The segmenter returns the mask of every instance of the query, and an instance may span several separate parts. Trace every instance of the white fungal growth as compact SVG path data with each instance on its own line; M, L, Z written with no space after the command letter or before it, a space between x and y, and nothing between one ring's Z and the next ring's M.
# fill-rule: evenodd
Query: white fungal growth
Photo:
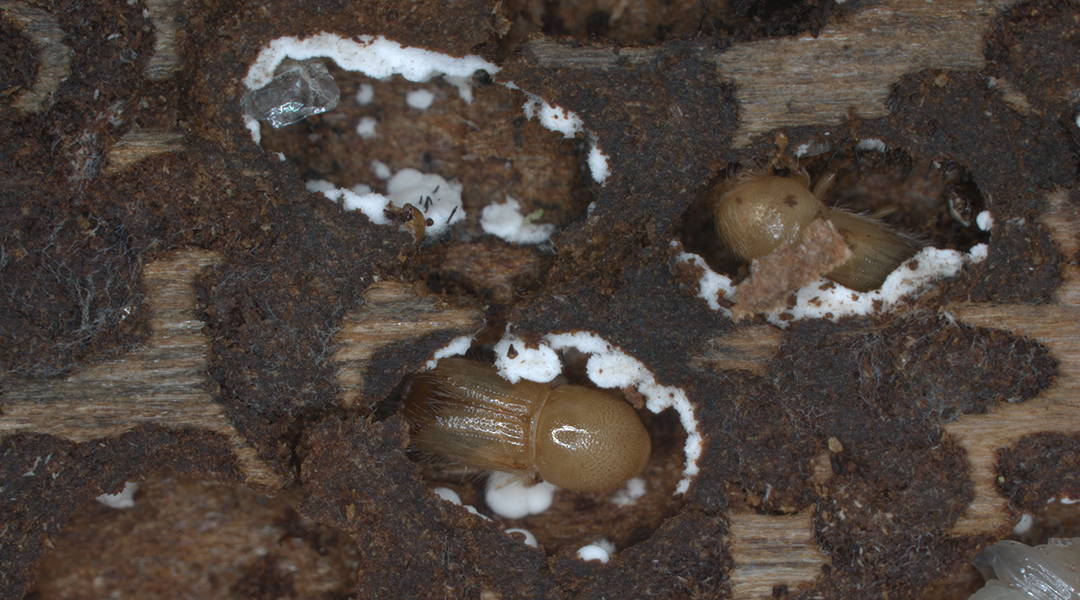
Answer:
M548 103L541 97L525 91L527 99L522 108L528 120L538 116L540 122L545 128L563 134L565 138L572 138L578 133L584 131L584 126L582 121L576 113Z
M610 561L610 556L615 553L615 549L614 544L607 540L602 539L591 544L584 546L577 551L578 558L584 561L596 560L602 563L606 563Z
M551 505L556 487L546 482L528 486L519 477L512 474L497 472L492 472L488 478L485 494L485 500L494 513L504 518L517 519L533 514L539 514L547 510Z
M388 224L384 211L391 205L400 208L407 204L411 204L420 210L433 223L426 227L425 235L438 236L449 227L465 218L461 196L462 186L456 182L449 182L435 174L425 174L413 169L403 169L390 178L387 184L387 194L361 193L356 191L371 188L354 186L350 189L336 188L331 183L321 180L314 180L307 183L309 191L322 194L330 200L341 202L345 210L359 210L375 224ZM378 171L380 164L372 166Z
M994 223L994 219L990 211L983 210L976 217L976 226L982 231L990 231Z
M613 389L634 388L646 398L646 409L657 414L671 407L679 414L681 423L688 436L684 449L686 462L682 479L676 489L676 493L685 493L698 470L697 462L702 450L702 438L692 405L683 391L676 387L661 385L642 363L590 331L561 334L547 334L537 348L527 348L522 341L508 334L495 345L496 358L495 365L503 377L514 383L522 379L548 383L562 372L562 365L557 351L573 348L589 356L586 366L587 377L599 387Z
M592 138L591 145L588 157L588 163L593 179L602 186L605 185L607 177L611 174L607 156L599 149L598 142L595 138Z
M420 89L411 91L406 94L406 103L411 107L420 110L427 110L433 104L435 97L434 93L426 89Z
M480 224L483 230L487 233L494 235L512 243L525 244L537 244L548 241L557 228L554 224L540 224L531 222L530 218L520 212L520 203L514 198L507 196L505 203L500 204L494 203L483 208Z
M356 97L357 103L362 106L370 105L373 101L374 97L374 86L368 83L362 83L359 87Z
M447 75L442 78L450 84L455 86L458 90L459 97L468 104L471 105L473 100L472 88L469 77Z
M460 496L457 492L450 488L444 487L437 487L431 490L434 493L442 499L457 505L461 505L462 503Z
M382 180L388 180L393 174L389 166L382 162L377 160L373 160L370 166L372 173L378 178Z
M372 117L362 117L356 127L356 133L363 139L373 139L376 135L376 128L378 121Z
M414 47L407 47L383 37L360 36L352 40L333 33L322 32L316 35L305 38L287 36L275 39L262 48L244 80L244 84L251 90L262 88L273 78L274 71L284 59L291 58L298 61L317 57L331 58L341 69L360 72L373 78L379 79L398 74L410 81L423 82L437 75L468 76L481 69L493 74L499 70L497 66L474 55L459 58Z
M108 507L115 509L123 509L135 507L134 496L139 487L137 483L133 482L127 482L122 490L115 494L103 494L95 498L98 502Z
M425 217L432 220L432 224L426 227L428 235L437 235L454 223L464 220L465 216L461 197L462 187L460 183L448 182L439 175L422 173L414 169L404 169L397 172L387 183L387 199L396 206L401 207L408 203L420 209Z
M644 496L647 490L647 483L642 477L635 477L625 482L622 486L611 499L612 503L620 507L625 507L635 504L640 497Z
M473 340L473 336L459 336L442 348L436 351L431 360L426 363L425 370L431 370L435 369L439 360L448 357L464 355L469 349Z
M835 321L843 317L885 313L915 296L933 282L957 275L965 265L982 262L987 257L988 247L984 244L977 244L966 253L929 247L923 249L891 273L879 289L863 292L855 291L823 278L796 291L796 302L792 308L784 307L764 314L767 321L784 329L792 322L812 318L826 318ZM703 269L703 274L699 280L698 296L707 302L710 307L730 317L732 311L720 305L720 298L732 300L735 288L731 278L714 272L699 255L683 252L677 260ZM678 246L674 240L671 246Z
M444 500L456 505L463 505L459 495L452 489L444 487L436 487L431 491ZM490 521L491 519L487 516L480 513L472 505L464 505L465 509L472 514L481 518L482 519Z
M1024 513L1013 529L1013 534L1019 536L1029 531L1035 522L1034 516L1028 513Z
M534 548L538 548L538 543L536 537L529 531L525 529L519 528L511 528L505 530L505 533L510 534L515 533L519 533L523 534L525 538L524 542L525 544Z

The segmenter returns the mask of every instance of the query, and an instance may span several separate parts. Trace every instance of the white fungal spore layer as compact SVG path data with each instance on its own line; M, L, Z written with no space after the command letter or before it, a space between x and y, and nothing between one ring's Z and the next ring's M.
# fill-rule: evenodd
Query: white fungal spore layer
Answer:
M358 135L363 139L372 139L377 136L376 129L378 121L374 118L370 117L362 117L358 123L355 130Z
M311 37L301 38L287 36L275 39L263 47L244 80L244 84L252 90L261 88L271 81L274 71L284 59L291 58L298 61L318 57L330 57L341 69L360 72L373 78L379 79L398 74L410 81L423 82L437 75L446 75L466 77L479 70L495 73L499 70L497 66L474 55L459 58L414 47L405 47L384 37L360 36L352 40L333 33L322 32Z
M488 478L485 494L485 500L494 513L504 518L517 519L533 514L539 514L547 510L551 505L556 487L546 482L542 482L531 486L526 486L519 476L497 472L492 472Z
M336 188L329 182L322 180L313 180L306 183L308 191L322 194L330 200L340 202L345 210L359 210L375 224L385 224L389 222L384 212L390 205L403 208L405 204L411 204L420 210L425 218L430 218L433 223L425 228L425 235L437 236L454 224L465 219L465 212L461 198L462 186L456 182L448 182L439 175L422 173L414 169L402 169L387 181L387 194L371 193L358 193L357 190L370 189L364 184L357 184L350 189Z
M644 496L647 491L647 482L639 476L626 481L620 489L615 494L610 501L621 508L635 504L638 498Z
M607 563L615 552L615 547L610 541L601 539L594 543L584 546L577 551L577 555L579 559L585 561L596 560L602 563Z
M541 125L550 130L563 134L564 138L573 138L579 133L587 131L581 118L575 113L558 106L553 106L538 95L525 92L527 99L522 108L524 113L529 120L538 117ZM603 186L610 173L608 158L599 148L597 137L589 132L590 142L590 150L588 160L591 174L594 180ZM505 86L511 89L520 89L509 81Z
M607 156L599 149L598 140L592 138L588 158L588 163L593 179L603 187L606 183L607 178L610 174L609 162Z
M389 201L399 208L408 203L416 207L428 218L432 220L432 224L427 226L426 230L429 235L437 235L453 224L464 220L465 216L461 197L462 187L460 183L447 181L439 175L422 173L414 169L407 168L399 171L387 182L387 193Z
M635 388L646 398L646 408L655 414L672 407L679 415L681 423L688 436L684 449L686 462L682 479L676 489L676 493L685 493L698 470L697 462L702 450L702 438L692 405L683 391L679 388L659 384L645 365L592 332L571 333L546 335L538 348L526 348L524 342L510 335L505 336L495 347L496 357L495 366L503 377L515 383L521 379L543 382L549 382L562 372L562 364L557 351L572 348L590 356L585 367L589 379L599 387L612 389Z
M426 89L417 89L409 92L406 96L406 103L412 108L420 110L426 110L431 107L435 99L435 94Z
M515 533L519 533L523 534L525 538L524 542L525 544L534 548L538 548L538 543L536 537L528 530L520 528L510 528L505 530L505 533L510 534Z
M469 349L473 340L473 336L459 336L442 348L436 351L432 359L426 363L425 370L431 370L435 369L439 360L448 357L464 355Z
M483 231L512 243L531 245L539 244L548 241L558 228L553 224L539 224L530 222L520 211L520 203L514 198L507 196L506 202L501 204L493 203L483 208L480 223Z
M133 508L135 506L134 495L137 491L139 487L136 482L126 482L124 488L119 492L115 494L103 494L95 498L98 502L110 508L119 509Z
M583 122L577 114L557 106L553 106L537 95L526 92L527 100L522 108L528 120L539 116L540 123L549 130L561 133L567 138L572 138L578 133L584 131Z
M915 295L932 282L957 275L964 265L982 262L988 256L988 247L984 244L977 244L966 253L929 247L922 250L891 273L879 289L866 292L855 291L823 278L797 290L795 306L764 313L767 321L784 329L793 321L815 318L828 318L835 321L842 317L886 313ZM699 282L699 297L706 301L711 308L731 317L731 310L720 306L720 298L732 300L735 288L731 278L714 272L699 255L683 252L678 260L704 269ZM677 246L678 242L673 241L671 246Z

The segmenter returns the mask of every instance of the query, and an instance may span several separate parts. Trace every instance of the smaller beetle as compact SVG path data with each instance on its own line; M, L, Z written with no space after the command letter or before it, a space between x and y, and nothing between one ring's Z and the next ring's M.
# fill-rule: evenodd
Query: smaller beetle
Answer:
M604 392L576 385L565 385L552 389L550 385L523 380L514 385L499 376L492 366L459 358L440 359L435 369L412 377L404 394L403 414L410 426L411 447L430 455L480 469L517 474L527 481L541 478L559 487L580 492L607 492L641 473L649 461L652 440L629 403Z
M921 246L916 240L895 231L879 221L838 208L830 208L820 200L836 178L834 172L823 176L811 191L809 176L804 169L787 163L779 154L766 166L756 165L739 171L732 179L719 185L713 192L716 201L715 223L721 239L740 259L748 262L771 252L783 244L798 245L807 226L818 217L830 221L854 254L849 260L826 274L827 278L856 291L865 292L879 288L891 272L918 252ZM791 172L790 178L774 175L774 165L782 160ZM780 134L777 142L781 153L787 138Z

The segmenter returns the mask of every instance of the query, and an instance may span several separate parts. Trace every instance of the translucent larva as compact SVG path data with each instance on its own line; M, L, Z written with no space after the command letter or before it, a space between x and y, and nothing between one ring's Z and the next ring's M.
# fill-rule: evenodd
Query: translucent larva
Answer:
M512 384L500 377L493 367L459 358L441 359L435 369L413 377L406 392L403 413L409 424L411 446L423 452L474 468L519 474L524 478L536 475L559 487L580 492L606 492L641 473L649 461L652 440L629 403L604 392L576 385L565 385L552 389L549 385L528 381Z

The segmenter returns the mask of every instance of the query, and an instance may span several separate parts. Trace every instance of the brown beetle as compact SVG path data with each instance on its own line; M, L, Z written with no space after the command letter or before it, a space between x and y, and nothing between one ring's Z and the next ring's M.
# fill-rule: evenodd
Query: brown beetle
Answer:
M514 385L499 376L493 367L460 358L441 359L435 369L413 377L405 394L403 413L410 426L411 445L420 451L474 468L518 474L525 478L537 476L559 487L580 492L607 492L644 471L651 452L651 439L637 415L627 402L601 391L576 385L552 386L524 380Z
M783 159L777 157L766 166L758 165L740 170L733 179L718 186L714 191L716 201L715 222L722 241L741 259L748 262L771 252L782 244L798 245L802 240L803 231L814 219L821 218L831 222L854 254L849 260L824 276L853 290L864 292L879 288L890 273L906 260L918 252L921 246L918 242L889 228L879 221L838 208L830 208L820 200L833 181L834 174L824 176L810 191L810 177L805 170L785 163L792 173L788 178L773 174L774 163Z

